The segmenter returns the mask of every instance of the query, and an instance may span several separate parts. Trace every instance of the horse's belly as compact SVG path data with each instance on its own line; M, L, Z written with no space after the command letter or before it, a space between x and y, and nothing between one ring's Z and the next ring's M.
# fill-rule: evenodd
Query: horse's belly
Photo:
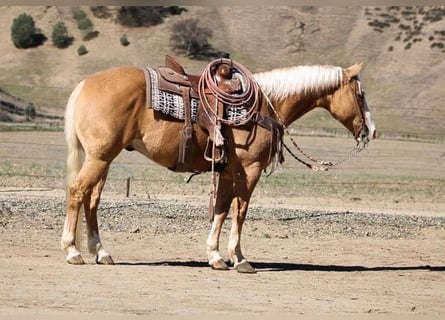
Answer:
M176 168L180 141L180 131L173 130L174 135L164 134L152 134L141 139L136 139L131 142L131 147L156 163L164 167L172 169ZM192 169L198 171L208 171L210 168L210 163L204 159L204 153L207 140L207 136L202 133L194 131L193 156Z

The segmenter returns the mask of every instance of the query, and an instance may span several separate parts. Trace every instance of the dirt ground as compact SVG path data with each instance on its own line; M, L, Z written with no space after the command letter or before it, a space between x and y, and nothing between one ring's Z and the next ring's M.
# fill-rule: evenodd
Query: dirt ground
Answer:
M26 177L11 188L4 175L0 191L0 317L16 317L32 315L55 316L61 315L135 317L141 315L154 317L210 315L223 317L266 316L294 318L298 315L328 315L333 318L381 315L412 317L445 315L445 202L436 200L433 205L426 196L407 202L383 202L365 198L361 201L311 197L289 199L276 197L256 197L244 229L242 242L244 253L257 270L257 274L239 274L234 270L214 271L206 263L205 242L209 229L206 213L206 199L185 195L158 195L146 200L136 196L128 198L107 193L102 204L101 231L104 244L116 262L116 266L99 266L94 263L94 258L85 253L86 266L68 266L59 245L64 216L64 193L62 188L31 188L25 185ZM224 255L230 222L223 229L221 248ZM415 208L429 208L424 212Z
M235 270L215 271L208 267L205 258L205 241L208 225L204 218L185 223L191 231L174 229L185 218L172 218L170 222L158 221L163 224L160 229L146 228L120 231L103 228L102 238L115 260L116 266L99 266L94 264L94 258L85 254L87 264L83 266L66 265L59 244L63 215L49 213L45 215L34 214L10 217L0 230L0 316L12 316L33 314L54 315L65 313L120 315L200 315L204 314L227 315L310 315L314 314L347 315L368 314L445 315L445 228L423 226L414 234L408 234L386 239L382 236L352 236L348 233L334 232L327 234L304 236L286 233L278 223L255 217L246 224L243 241L245 253L259 272L253 275L239 274ZM142 215L138 221L140 226L148 226L160 217ZM227 239L227 227L222 237L222 249ZM7 208L3 192L3 209ZM352 222L351 229L360 222Z

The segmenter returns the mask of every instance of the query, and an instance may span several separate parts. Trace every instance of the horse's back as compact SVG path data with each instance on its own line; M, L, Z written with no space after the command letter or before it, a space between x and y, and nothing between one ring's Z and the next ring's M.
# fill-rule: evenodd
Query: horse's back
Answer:
M102 116L105 112L116 113L121 113L130 105L134 106L135 103L145 105L145 90L146 86L144 74L141 69L134 67L116 67L101 71L88 76L83 80L84 84L79 96L76 108L78 113L83 112L79 109L88 108L88 116L91 117L90 112L100 112Z
M86 77L84 81L85 82L84 91L91 91L95 94L97 90L103 91L103 95L110 94L115 95L123 92L127 95L130 89L140 89L145 88L145 78L142 69L134 67L114 67L109 69L97 72Z

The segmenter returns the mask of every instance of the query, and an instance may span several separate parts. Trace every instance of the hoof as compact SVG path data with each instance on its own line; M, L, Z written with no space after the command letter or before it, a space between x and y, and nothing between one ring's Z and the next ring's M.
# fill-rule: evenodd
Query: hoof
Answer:
M243 260L243 261L236 265L235 268L239 273L242 273L253 274L257 273L256 269L248 262L245 260Z
M81 265L85 264L85 263L81 255L79 254L73 256L67 257L67 262L70 264L77 265Z
M110 255L106 254L108 255L100 255L102 256L97 255L96 258L96 262L97 264L106 265L114 265L114 262Z
M227 264L221 259L219 260L218 260L211 265L212 269L217 270L229 270L229 268Z

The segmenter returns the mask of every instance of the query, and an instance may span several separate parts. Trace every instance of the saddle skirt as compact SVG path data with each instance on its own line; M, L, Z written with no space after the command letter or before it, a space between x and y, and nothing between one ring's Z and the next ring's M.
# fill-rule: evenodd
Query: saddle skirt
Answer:
M146 67L143 69L145 75L147 92L146 95L146 106L160 112L179 120L185 120L185 103L182 95L159 89L159 79L160 75L158 71L151 68ZM197 122L198 107L199 99L191 97L190 105L191 107L191 116L192 122Z

